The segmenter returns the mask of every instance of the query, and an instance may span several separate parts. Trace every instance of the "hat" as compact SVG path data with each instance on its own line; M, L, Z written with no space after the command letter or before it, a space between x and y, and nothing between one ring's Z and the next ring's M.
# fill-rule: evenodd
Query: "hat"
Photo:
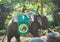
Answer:
M45 36L54 38L59 37L59 33L55 32L51 33L49 33Z
M28 41L31 42L46 42L44 40L38 37L33 37L35 38L32 38Z

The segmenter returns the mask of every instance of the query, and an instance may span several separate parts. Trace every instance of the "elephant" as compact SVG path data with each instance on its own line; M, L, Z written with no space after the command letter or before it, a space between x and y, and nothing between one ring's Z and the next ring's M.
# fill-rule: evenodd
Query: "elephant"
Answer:
M14 35L17 41L18 42L20 42L20 38L19 40L20 36L17 32L18 28L18 26L17 22L14 22L14 19L11 19L7 27L7 42L11 42L11 39Z
M11 42L11 38L15 36L15 37L17 41L18 42L20 42L20 34L17 32L18 28L18 22L16 20L15 22L16 18L14 21L14 17L13 19L11 19L10 23L9 21L6 31L7 29L7 40L8 38L7 42ZM42 16L38 15L34 15L34 20L35 21L31 22L29 32L30 30L30 32L34 37L38 37L38 29L41 29L43 27L43 23L42 25L41 20L43 22L42 18L43 20ZM44 21L45 21L45 20L44 19ZM39 22L40 22L40 23L39 24Z
M40 28L40 24L36 21L35 21L31 23L30 29L30 33L35 37L39 37L38 34L38 29Z
M51 28L48 20L46 16L41 17L43 18L42 21L43 19L42 25L44 26L44 30L45 29Z
M38 15L37 18L40 22L39 22L41 25L40 29L44 30L48 30L49 33L51 31L48 29L52 29L52 27L51 27L48 20L46 16L42 16ZM38 19L39 16L40 19Z
M17 41L18 42L20 42L20 34L17 32L18 28L18 20L17 22L16 17L15 17L9 21L6 31L8 32L6 32L7 36L7 42L11 42L11 38L15 36L15 37ZM38 32L37 28L40 28L40 25L37 21L37 20L33 22L32 22L30 26L30 30L29 30L31 34L35 37L39 36L38 35L38 33L36 32ZM36 18L35 17L35 19L36 19Z
M45 30L47 29L47 31L50 27L49 23L46 17L47 16L35 15L34 16L34 21L31 22L30 31L31 34L35 36L33 37L38 37L38 29L42 30L40 29Z
M40 25L40 29L44 29L43 30L50 28L50 25L46 16L38 15L34 15L34 23L35 21L38 22Z

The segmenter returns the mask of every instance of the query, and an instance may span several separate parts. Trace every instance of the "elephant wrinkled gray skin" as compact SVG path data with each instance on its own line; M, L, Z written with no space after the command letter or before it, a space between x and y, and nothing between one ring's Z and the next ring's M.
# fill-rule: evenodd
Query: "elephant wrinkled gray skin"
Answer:
M11 39L14 35L16 38L17 42L20 42L20 38L19 40L20 36L17 32L18 28L17 22L12 21L15 19L12 19L8 25L7 30L7 38L8 38L7 42L11 42Z
M39 23L41 27L39 28L44 30L50 28L50 25L48 21L46 16L36 15L35 17L37 18L33 20L36 21L36 19Z
M42 20L43 20L42 24L44 27L44 29L46 29L50 28L50 25L46 16L45 17L44 15Z
M35 21L31 23L30 33L35 37L38 37L38 29L40 28L40 24L37 22Z

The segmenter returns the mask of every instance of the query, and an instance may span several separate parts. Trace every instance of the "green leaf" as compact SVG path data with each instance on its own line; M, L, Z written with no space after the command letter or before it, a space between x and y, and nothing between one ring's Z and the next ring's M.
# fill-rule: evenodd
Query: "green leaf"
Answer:
M6 30L0 30L0 36L5 34L6 32Z

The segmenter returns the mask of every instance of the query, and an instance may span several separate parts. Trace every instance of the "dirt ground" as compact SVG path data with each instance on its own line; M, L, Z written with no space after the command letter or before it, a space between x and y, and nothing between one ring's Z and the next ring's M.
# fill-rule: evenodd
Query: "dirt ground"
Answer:
M28 35L25 37L20 36L20 38L21 42L28 42L29 38L30 40L32 36L31 34L29 35ZM14 36L11 40L11 42L16 42L16 40ZM4 36L5 35L1 36L0 37L0 42L2 42L2 40ZM4 40L4 42L7 42L7 35ZM40 32L37 33L40 35Z
M21 41L22 42L28 42L28 40L32 37L20 37ZM14 36L11 40L11 42L16 42L16 40ZM2 40L4 36L0 36L0 42L2 42ZM4 42L7 42L7 37L5 37Z

